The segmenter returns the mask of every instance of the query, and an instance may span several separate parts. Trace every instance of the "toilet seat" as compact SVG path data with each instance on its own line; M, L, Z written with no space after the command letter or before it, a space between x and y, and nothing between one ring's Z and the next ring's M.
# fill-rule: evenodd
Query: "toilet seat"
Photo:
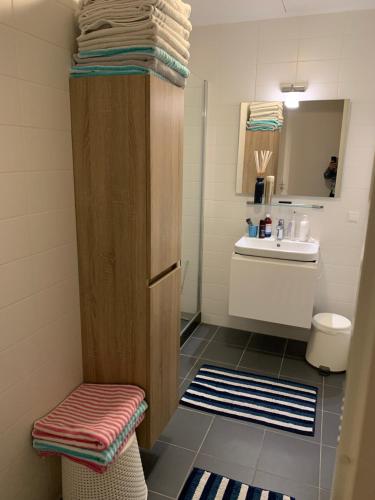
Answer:
M343 316L337 314L331 313L320 313L313 316L312 323L315 328L325 333L329 334L334 335L339 332L342 333L346 333L350 334L351 330L351 321Z

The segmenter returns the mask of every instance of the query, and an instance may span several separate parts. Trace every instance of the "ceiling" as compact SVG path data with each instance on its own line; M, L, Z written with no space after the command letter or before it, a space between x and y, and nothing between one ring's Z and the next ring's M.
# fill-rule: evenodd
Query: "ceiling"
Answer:
M371 9L375 9L375 0L185 0L192 5L192 21L194 25L206 25L230 23L255 20L314 14L319 14L354 10Z

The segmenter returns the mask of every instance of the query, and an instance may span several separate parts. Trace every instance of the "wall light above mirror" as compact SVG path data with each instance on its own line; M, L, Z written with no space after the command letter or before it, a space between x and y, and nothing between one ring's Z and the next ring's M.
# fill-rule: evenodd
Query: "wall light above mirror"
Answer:
M289 109L280 101L246 102L241 105L236 193L253 195L257 178L256 159L257 151L268 151L272 153L263 177L274 176L274 194L279 197L290 196L314 197L315 198L338 197L340 193L346 137L349 113L349 100L317 100L315 101L301 101L297 109Z

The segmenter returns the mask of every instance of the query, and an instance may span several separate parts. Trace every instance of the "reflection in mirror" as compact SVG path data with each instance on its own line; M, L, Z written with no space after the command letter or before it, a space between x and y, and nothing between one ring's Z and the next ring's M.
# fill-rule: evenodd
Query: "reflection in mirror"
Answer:
M258 189L255 202L259 202L259 185L268 181L274 184L274 194L281 196L337 197L340 193L343 159L349 108L349 100L325 100L323 101L301 101L298 109L288 109L280 102L261 102L241 103L241 110L237 174L237 193L246 194L254 194L254 189ZM261 153L271 155L265 172L257 166L257 159L261 157Z

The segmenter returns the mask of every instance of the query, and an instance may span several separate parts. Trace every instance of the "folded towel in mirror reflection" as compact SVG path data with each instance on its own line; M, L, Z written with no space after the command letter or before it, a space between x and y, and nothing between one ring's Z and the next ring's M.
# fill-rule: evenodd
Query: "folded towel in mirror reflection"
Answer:
M246 124L247 130L256 131L272 131L280 129L283 125L283 102L252 102L249 106L249 118Z

